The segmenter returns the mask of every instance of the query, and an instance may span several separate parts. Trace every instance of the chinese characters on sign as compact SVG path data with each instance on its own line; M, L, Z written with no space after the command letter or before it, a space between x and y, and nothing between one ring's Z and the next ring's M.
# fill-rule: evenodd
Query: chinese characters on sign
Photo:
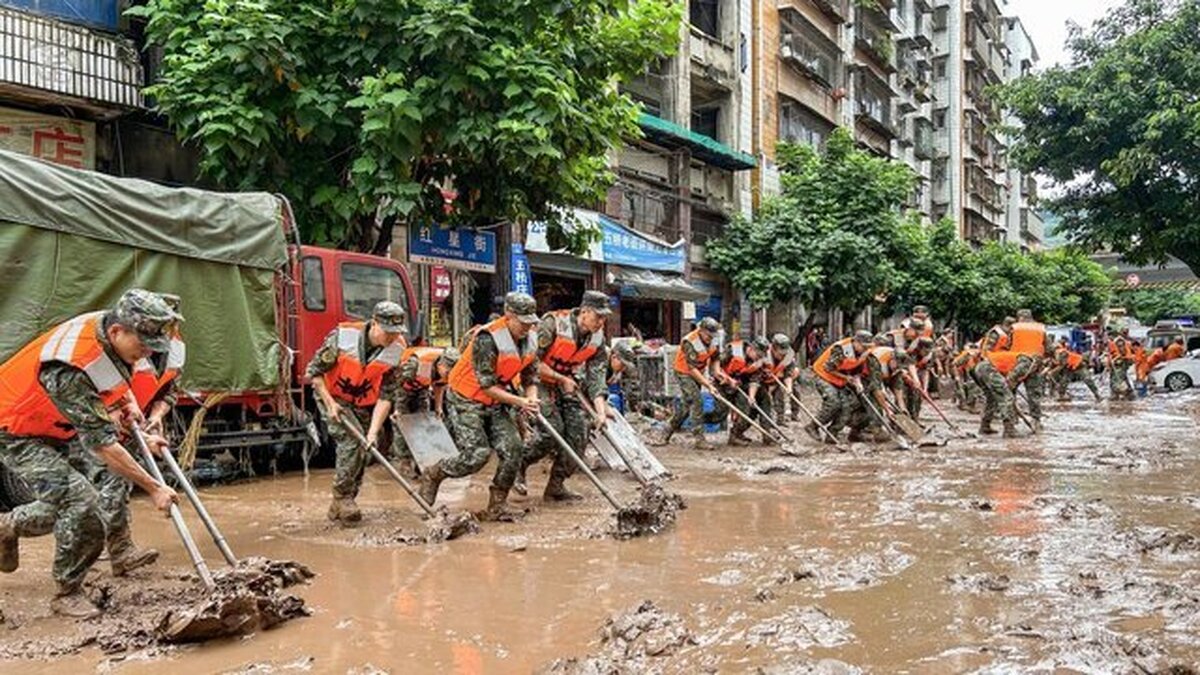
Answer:
M74 168L95 169L95 125L90 122L26 112L0 107L0 149L30 156Z
M523 245L519 243L513 243L511 247L511 289L516 292L520 292L533 295L532 278L527 257Z
M432 224L409 227L409 261L418 263L440 265L450 268L463 269L481 272L494 273L496 264L496 238L493 233L464 229L445 229Z
M434 266L430 268L431 288L431 299L434 304L442 304L450 297L452 290L452 281L450 273L444 266Z

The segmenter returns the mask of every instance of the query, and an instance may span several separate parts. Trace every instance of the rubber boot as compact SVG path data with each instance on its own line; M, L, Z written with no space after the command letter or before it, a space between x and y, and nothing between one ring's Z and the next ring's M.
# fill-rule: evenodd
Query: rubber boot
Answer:
M529 466L523 463L518 470L514 480L513 491L517 494L523 497L528 496L528 490L527 486L526 473Z
M16 533L11 513L0 513L0 572L9 573L16 571L19 566L19 538Z
M433 506L435 502L441 484L446 477L440 462L422 474L419 481L419 491L420 495L428 505Z
M675 430L668 427L666 430L651 438L650 443L651 446L659 447L668 445Z
M124 576L131 571L154 563L159 558L159 552L154 549L144 549L137 547L133 542L129 531L126 527L122 532L109 536L107 546L113 575L119 577Z
M334 497L331 502L328 514L328 518L345 526L362 520L362 514L353 497Z
M851 429L847 436L847 441L851 443L864 442L865 440L862 430L858 429Z
M705 450L712 450L716 448L708 439L704 433L698 433L694 435L695 440L694 444L696 449Z
M1018 433L1015 424L1012 420L1005 420L1003 424L1003 438L1018 438Z
M79 619L89 619L97 617L102 614L101 610L87 598L80 588L69 590L60 587L60 591L50 603L51 609L54 613L62 616Z
M981 420L979 429L978 433L981 435L993 435L997 433L995 429L993 428L991 420Z
M582 500L583 496L566 488L565 484L565 477L557 476L553 471L543 493L543 500L547 502L554 502L577 501Z
M728 444L732 446L745 446L750 444L750 440L744 436L744 432L740 431L735 432L730 432L728 440Z
M818 442L825 440L823 435L815 422L811 422L803 427L804 431L814 440Z
M1041 419L1033 419L1033 434L1041 434L1044 428Z
M506 501L509 490L492 486L489 489L489 502L485 510L479 516L480 521L495 522L513 522L520 519L523 514L509 509Z

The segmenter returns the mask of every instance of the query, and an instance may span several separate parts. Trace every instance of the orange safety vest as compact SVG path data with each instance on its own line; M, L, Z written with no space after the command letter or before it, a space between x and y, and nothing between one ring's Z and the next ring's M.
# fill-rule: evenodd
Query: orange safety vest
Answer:
M337 328L338 357L333 368L323 375L326 386L335 398L360 407L373 406L378 400L384 375L397 366L405 349L405 343L397 341L380 350L368 363L364 364L359 360L359 346L365 326L365 322L343 322Z
M785 374L795 363L795 351L789 348L785 356L776 363L774 357L770 357L770 363L767 365L771 373L776 379L781 380L785 379Z
M1000 337L998 338L994 347L994 351L1000 351L1009 350L1011 343L1011 335L1000 325L995 325L989 332L996 331ZM986 343L986 334L984 340Z
M1077 370L1084 362L1084 356L1066 347L1060 347L1058 349L1059 354L1065 352L1067 356L1067 368L1070 370Z
M1183 345L1176 343L1172 343L1167 346L1164 352L1164 361L1168 361L1184 357L1185 351L1186 351Z
M1018 322L1013 325L1011 336L1011 350L1015 352L1039 357L1045 355L1045 348L1046 330L1043 324L1035 322Z
M731 357L728 363L722 367L729 376L741 376L750 375L759 371L763 366L763 359L751 363L747 361L745 346L744 340L735 340L730 343Z
M601 330L591 334L587 341L581 346L576 345L576 321L572 320L571 310L559 310L548 314L554 318L556 333L555 338L542 360L555 372L564 375L570 375L595 355L604 344L605 336ZM545 384L556 384L554 380L547 378L541 378Z
M16 437L42 437L65 441L75 437L76 431L55 405L38 379L42 365L51 362L62 362L77 367L85 373L96 388L105 407L113 408L129 393L129 384L118 367L105 352L99 336L100 322L104 312L93 312L76 317L46 332L25 346L0 367L0 428Z
M170 343L165 369L161 375L157 373L153 363L148 359L141 359L133 366L130 382L130 388L139 408L146 413L150 405L159 394L171 382L178 377L184 365L186 357L186 346L180 337L172 337Z
M418 360L417 370L413 379L404 381L400 384L406 391L415 392L426 390L432 387L435 383L436 378L435 367L437 361L443 353L445 349L433 347L410 347L403 352L399 363L404 364L414 357Z
M1022 353L1010 350L1004 350L1002 351L992 351L985 354L986 358L1001 374L1008 375L1013 369Z
M827 382L839 388L843 388L848 384L848 380L844 377L836 374L827 372L825 366L836 350L840 350L844 357L838 367L838 371L849 374L859 370L866 357L859 357L855 355L852 338L844 338L828 347L817 359L813 365L813 369L816 374Z
M520 352L509 330L506 318L502 317L481 327L479 331L487 331L495 343L498 351L495 367L497 379L501 385L506 385L517 379L518 375L536 359L536 332L531 330L524 340L524 353ZM473 348L478 334L478 330L471 338L459 360L449 374L448 381L450 389L465 398L490 406L498 404L480 385L473 366Z
M705 345L700 336L700 332L697 328L686 336L682 342L690 342L694 349L700 362L699 369L703 371L708 365L710 361L718 352L718 340L714 337L711 345ZM674 362L674 369L678 374L689 375L690 371L682 344L677 351Z
M1135 356L1131 343L1127 340L1123 338L1117 338L1110 341L1108 348L1110 356L1115 359L1134 360ZM1117 344L1117 340L1121 340L1125 346L1123 351Z
M885 382L889 382L894 378L898 371L893 369L895 353L895 348L884 346L878 346L867 350L868 357L874 357L881 367L881 377Z
M932 319L928 318L924 320L924 327L917 335L917 337L923 337L934 338L934 332ZM908 318L902 321L901 325L903 329L911 329L911 318Z
M979 349L965 348L956 359L956 363L959 363L959 368L961 373L966 374L974 370L981 358L981 353Z
M1143 380L1147 377L1150 371L1157 365L1165 360L1165 352L1160 347L1151 352L1149 356L1140 361L1137 366L1138 379Z

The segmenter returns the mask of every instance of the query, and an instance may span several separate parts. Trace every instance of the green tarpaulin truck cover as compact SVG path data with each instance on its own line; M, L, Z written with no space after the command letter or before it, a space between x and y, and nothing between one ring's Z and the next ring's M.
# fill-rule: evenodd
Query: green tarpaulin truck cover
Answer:
M282 225L283 205L279 197L264 193L224 193L166 187L148 182L62 167L0 150L0 359L5 360L43 331L80 313L111 307L126 289L137 287L180 295L187 360L181 382L186 391L241 391L273 389L280 385L281 360L286 352L278 337L275 292L276 276L287 265L287 249Z

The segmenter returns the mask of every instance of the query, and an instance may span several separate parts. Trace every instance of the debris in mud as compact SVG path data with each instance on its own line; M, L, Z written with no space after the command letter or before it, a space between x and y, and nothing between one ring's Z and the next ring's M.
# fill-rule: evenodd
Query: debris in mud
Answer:
M984 573L986 574L949 576L945 579L959 589L975 592L985 591L996 592L1002 592L1008 590L1011 585L1011 580L1007 575Z
M858 675L863 672L860 668L834 659L822 659L818 661L810 661L798 663L789 663L759 668L755 671L756 675Z
M793 550L804 562L804 566L799 568L788 568L771 576L777 584L792 583L796 581L812 579L819 588L841 590L861 589L881 583L883 578L896 575L914 563L913 557L901 551L893 544L881 550L864 552L850 557L829 549Z
M1174 554L1200 551L1200 539L1193 535L1174 531L1164 528L1151 528L1137 532L1136 537L1140 553L1161 552Z
M750 646L766 645L776 649L808 650L814 647L830 648L849 642L852 638L848 622L835 618L818 606L789 607L784 613L760 622L748 629L747 636Z
M278 594L279 590L307 581L315 575L306 567L293 561L274 561L261 558L251 558L240 562L237 568L220 571L213 576L217 586L212 593L188 606L169 609L158 622L155 635L163 641L170 643L198 642L269 629L285 621L310 614L302 599L295 596Z
M674 524L678 510L686 508L683 498L677 494L665 492L660 485L650 484L641 488L638 502L620 509L617 514L617 527L613 534L617 539L627 539L648 534L655 534L664 530Z
M776 578L775 584L781 585L798 582L798 581L816 578L816 573L809 569L795 569L784 573Z
M662 611L652 600L647 600L633 610L608 619L600 631L600 653L580 658L557 659L537 672L547 675L582 675L626 673L664 673L665 664L656 664L654 660L672 656L685 647L698 643L679 615Z
M989 501L981 499L974 499L970 501L970 506L975 510L985 512L990 512L994 510L993 505Z
M395 545L414 546L443 543L466 535L480 532L479 520L473 514L466 512L451 515L443 510L438 512L438 517L429 520L428 528L423 532L398 528L386 534L361 533L354 539L357 546L390 546Z

